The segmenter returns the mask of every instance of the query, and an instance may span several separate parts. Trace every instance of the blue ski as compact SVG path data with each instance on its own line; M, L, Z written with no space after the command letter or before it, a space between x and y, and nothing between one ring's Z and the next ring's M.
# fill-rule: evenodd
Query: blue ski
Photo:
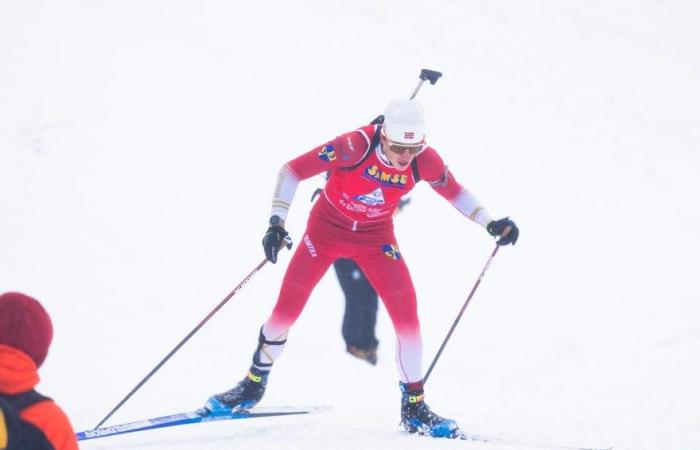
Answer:
M288 407L269 407L255 408L251 410L242 410L226 414L211 415L201 414L197 411L180 413L161 417L147 419L139 421L84 431L76 433L78 441L134 432L204 422L255 418L264 417L307 414L327 411L332 408L326 406L300 408Z

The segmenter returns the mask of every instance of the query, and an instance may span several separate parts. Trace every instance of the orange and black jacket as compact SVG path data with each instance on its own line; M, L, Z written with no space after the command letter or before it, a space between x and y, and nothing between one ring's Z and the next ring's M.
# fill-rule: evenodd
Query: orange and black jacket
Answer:
M4 344L0 344L0 399L18 406L20 419L39 430L45 439L41 447L53 450L77 450L78 446L75 433L68 419L62 410L51 400L38 394L34 389L39 379L36 365L30 357L21 351Z

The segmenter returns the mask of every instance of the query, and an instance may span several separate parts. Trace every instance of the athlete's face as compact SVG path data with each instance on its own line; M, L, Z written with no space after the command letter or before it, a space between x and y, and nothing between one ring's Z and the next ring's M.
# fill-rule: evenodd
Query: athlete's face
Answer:
M402 145L389 140L386 136L382 135L381 139L382 149L383 153L387 156L392 165L400 170L405 170L410 165L412 161L423 148L423 144L415 145Z

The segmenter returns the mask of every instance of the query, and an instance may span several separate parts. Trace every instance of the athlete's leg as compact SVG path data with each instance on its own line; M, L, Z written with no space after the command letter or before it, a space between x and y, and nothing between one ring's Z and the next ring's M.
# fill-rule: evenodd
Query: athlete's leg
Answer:
M402 393L401 408L401 423L407 431L430 435L436 437L456 437L459 428L455 421L435 414L424 401L421 361L422 357L422 347L415 292L407 267L395 244L395 240L381 245L381 251L372 249L370 244L363 249L371 251L362 258L355 258L382 299L395 327L397 338L397 361L402 381L400 385Z
M385 243L365 245L360 255L353 257L376 290L382 300L394 326L397 337L396 360L402 381L407 383L420 381L422 377L422 341L418 316L415 290L407 267L395 243L392 235Z
M289 329L300 315L313 289L320 280L336 257L337 249L333 248L328 239L319 238L319 246L315 242L319 232L311 232L307 230L293 255L284 277L280 290L277 302L271 314L263 326L257 351L254 356L254 366L269 370L269 368L283 350L283 345Z
M299 316L312 290L335 258L335 250L332 246L317 249L307 231L302 240L302 245L298 246L287 269L274 310L260 331L257 346L253 356L253 363L246 377L230 390L213 396L208 399L203 411L214 415L227 413L233 410L253 408L262 398L265 391L269 372L274 362L283 350L288 330Z

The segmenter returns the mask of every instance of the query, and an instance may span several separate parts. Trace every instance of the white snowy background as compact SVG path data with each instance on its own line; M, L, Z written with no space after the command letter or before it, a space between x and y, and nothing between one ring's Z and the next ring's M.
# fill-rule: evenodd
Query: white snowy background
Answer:
M462 184L477 194L495 217L510 215L522 229L518 245L501 249L427 384L428 403L439 414L456 419L465 431L566 445L610 447L621 450L700 450L700 299L698 294L700 127L700 5L692 0L532 1L480 0L296 1L292 2L0 0L0 291L19 290L40 298L54 319L55 339L38 388L64 407L77 431L91 428L263 258L260 241L265 230L276 172L285 161L336 135L368 122L393 98L409 96L423 67L445 72L436 86L425 85L418 97L428 112L429 138ZM357 449L516 449L521 447L421 438L401 433L393 331L383 308L378 318L379 362L377 368L347 356L340 333L343 303L336 277L330 271L314 292L270 378L263 405L333 405L333 411L319 415L197 425L83 442L81 449ZM246 373L260 326L271 310L289 257L286 252L276 266L269 264L107 423L113 424L198 408L209 395L230 388ZM423 184L414 191L412 204L396 219L399 243L418 290L427 368L495 244L483 229L467 220ZM287 227L297 242L304 229L311 192L323 182L319 177L301 184Z

